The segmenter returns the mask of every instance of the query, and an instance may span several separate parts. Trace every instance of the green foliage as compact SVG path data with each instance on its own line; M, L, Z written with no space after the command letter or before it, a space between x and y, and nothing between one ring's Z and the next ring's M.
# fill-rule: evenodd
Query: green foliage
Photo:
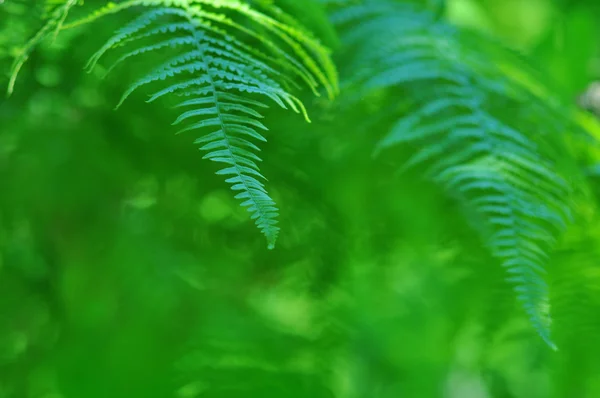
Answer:
M301 79L318 95L319 83L324 85L331 98L335 93L335 72L324 49L289 18L282 23L237 1L187 1L132 0L116 5L112 3L69 25L71 27L90 23L106 15L123 11L136 6L154 7L118 30L89 60L88 69L93 69L101 57L112 48L125 51L109 68L109 72L118 65L149 53L170 49L174 53L132 84L121 98L117 108L137 89L160 81L165 85L150 97L149 102L171 95L191 98L176 105L187 110L178 117L174 125L201 117L196 123L190 123L178 132L202 130L208 128L210 132L195 141L207 153L204 158L227 165L216 174L224 175L237 193L236 198L242 200L272 249L279 233L277 222L278 209L260 180L264 178L256 164L262 160L255 154L260 149L247 138L259 141L267 141L256 129L268 130L259 120L263 116L251 107L268 107L262 102L242 97L244 93L266 97L285 109L290 108L303 114L309 122L303 103L288 91L294 77ZM9 87L9 94L13 89L15 79L28 54L51 30L60 31L69 11L77 2L69 1L57 7L46 24L27 45L15 62ZM256 23L252 30L217 10L221 8L235 12ZM245 44L228 30L249 37L259 43L259 48ZM274 68L266 64L271 59L275 59ZM254 29L265 29L264 34L257 34Z
M528 34L528 46L536 36L542 44L525 56L508 49L491 36L452 23L459 1L132 0L116 2L62 0L39 3L30 16L16 3L0 11L13 21L0 25L1 56L15 56L7 81L12 97L0 104L0 180L4 181L0 204L0 397L379 397L503 398L596 397L600 392L597 366L600 298L598 271L598 122L569 105L581 87L558 87L553 82L571 81L543 62L556 56L541 49L550 41L539 32ZM278 250L266 251L244 211L248 211L272 249L277 238ZM188 144L190 132L209 161L203 163ZM474 9L487 0L461 2ZM164 134L172 120L178 135ZM223 189L223 177L235 195Z
M421 166L424 173L461 202L475 226L482 231L486 244L506 269L518 295L538 332L551 346L548 294L543 276L551 249L570 218L570 190L563 172L556 166L552 156L569 156L562 152L558 155L548 151L547 146L559 147L565 138L556 129L555 111L516 78L501 72L501 59L496 62L493 52L479 50L493 48L495 44L467 35L443 22L436 21L430 13L402 5L379 3L347 8L334 15L334 20L346 34L342 38L350 57L346 64L349 71L346 82L359 99L373 90L393 89L397 97L406 96L412 101L399 107L400 120L392 125L389 133L378 142L376 153L402 145L410 145L414 149L404 168ZM507 118L500 111L507 108L527 110ZM530 127L545 132L542 136L529 132Z

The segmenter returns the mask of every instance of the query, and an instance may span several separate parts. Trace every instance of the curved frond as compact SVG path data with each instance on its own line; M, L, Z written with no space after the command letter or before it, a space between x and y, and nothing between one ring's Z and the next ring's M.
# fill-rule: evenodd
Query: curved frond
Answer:
M223 175L267 239L269 247L273 249L279 230L277 222L278 209L264 186L264 177L259 170L258 141L267 141L259 130L267 130L258 109L267 107L265 100L270 100L282 108L302 113L309 122L303 103L287 89L298 86L294 78L301 80L318 96L320 87L325 87L330 97L337 91L335 71L324 48L298 27L282 24L239 1L175 1L137 0L102 9L78 22L70 23L69 28L133 6L149 6L148 10L120 29L90 58L87 68L92 70L102 58L113 52L118 55L109 67L108 72L146 55L165 54L161 63L142 75L126 89L117 107L136 91L147 87L155 89L148 102L168 98L181 98L175 108L182 112L173 124L182 126L179 132L202 132L196 142L206 154L204 158L225 165L217 174ZM259 34L225 14L219 13L220 9L234 11L266 30L271 34ZM246 39L258 41L261 46L247 44Z
M347 78L343 80L357 100L373 90L393 90L390 95L404 103L396 112L400 115L408 108L408 115L402 116L379 142L376 153L402 145L414 149L403 168L418 167L460 201L476 227L480 230L490 251L507 270L508 276L535 329L550 346L554 347L550 334L550 311L547 286L544 276L549 254L558 236L570 219L569 185L551 154L560 150L561 128L566 130L568 124L535 95L532 80L511 74L501 63L489 58L486 48L494 46L482 40L463 35L461 31L439 21L432 13L408 6L381 2L344 8L334 15L334 20L345 34Z
M27 45L14 62L8 93L12 92L17 75L31 50L51 33L86 25L104 17L132 9L143 10L136 18L118 30L89 60L87 68L92 70L104 56L118 54L108 68L107 74L119 66L132 63L145 56L151 57L151 62L156 63L156 54L162 59L154 68L143 74L126 89L117 107L137 90L149 86L155 89L148 102L170 97L184 97L176 107L183 112L174 123L184 125L180 132L201 131L202 135L196 141L206 153L204 158L226 165L218 173L224 176L266 237L270 248L274 246L280 228L276 227L278 210L262 182L264 178L259 169L256 141L266 141L259 131L267 129L260 120L262 116L256 109L266 107L265 100L272 101L282 108L301 113L310 122L304 104L290 91L299 87L300 80L317 96L323 88L330 99L338 92L336 71L327 49L302 26L275 6L262 5L262 9L280 17L276 18L242 0L130 0L117 3L109 2L104 6L78 19L66 22L69 10L80 0L64 0L51 9L51 16L47 23Z

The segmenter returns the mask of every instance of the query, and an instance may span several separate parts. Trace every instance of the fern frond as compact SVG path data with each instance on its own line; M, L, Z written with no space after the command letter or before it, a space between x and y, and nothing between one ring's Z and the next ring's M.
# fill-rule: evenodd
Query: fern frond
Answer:
M314 40L297 27L280 23L239 1L173 1L139 0L125 2L115 6L105 8L84 19L85 23L111 13L134 6L150 6L148 10L120 29L90 58L87 68L91 71L108 52L118 52L118 56L108 68L109 72L142 56L167 51L171 53L163 62L141 76L126 89L117 107L136 91L147 86L156 88L148 102L170 97L181 97L175 108L183 111L173 124L183 126L179 132L202 131L203 135L195 141L206 154L203 158L226 165L216 173L225 176L236 196L251 214L257 226L267 238L269 248L273 248L279 231L277 224L278 209L266 190L258 164L262 159L255 153L260 150L254 143L267 140L259 131L267 129L260 120L264 117L256 109L268 107L260 97L270 100L282 108L300 112L309 120L303 103L285 87L297 86L294 77L303 80L317 95L319 86L324 86L329 96L333 96L337 90L335 72L325 50ZM218 13L219 9L234 11L266 29L271 35L259 34L224 14ZM263 48L246 44L245 39L258 41ZM77 26L80 22L74 22L69 27ZM170 7L151 7L166 4Z
M210 129L195 142L203 145L199 148L207 153L203 158L227 165L216 174L224 175L244 207L251 213L256 224L266 237L270 249L274 246L279 230L276 219L278 210L265 188L258 164L261 159L255 154L260 149L252 142L267 140L257 131L267 129L260 121L262 115L255 109L268 107L259 97L267 98L281 107L300 113L310 122L304 105L291 91L301 80L317 96L323 87L330 99L338 92L336 70L325 47L290 16L284 14L276 7L264 7L282 18L275 18L240 0L129 0L116 4L111 2L79 19L65 22L70 8L77 4L78 0L66 0L55 8L49 21L27 45L15 62L8 92L12 92L17 74L31 50L50 33L87 25L101 18L135 8L147 10L114 34L90 59L87 66L90 71L106 54L118 51L120 55L108 68L107 74L119 66L131 63L142 57L170 51L162 63L143 75L127 88L118 104L117 109L134 92L148 85L159 87L147 102L170 97L187 97L176 108L186 109L173 124L185 124L180 132Z
M561 137L555 133L557 117L527 84L527 79L512 77L499 67L501 63L485 58L485 48L493 45L485 41L463 38L461 31L439 21L432 13L408 6L381 1L372 1L362 5L344 8L334 15L334 20L345 34L347 77L344 81L350 92L356 92L355 100L374 90L395 90L396 95L403 94L411 104L409 114L399 119L377 146L376 153L402 145L414 148L413 155L404 163L404 168L418 167L462 202L475 227L480 230L490 251L508 271L508 276L533 325L545 342L555 348L550 336L550 311L547 285L543 276L550 251L571 217L569 203L570 187L551 155L553 150L560 147ZM545 134L533 134L526 128L547 129ZM503 113L510 108L510 119Z

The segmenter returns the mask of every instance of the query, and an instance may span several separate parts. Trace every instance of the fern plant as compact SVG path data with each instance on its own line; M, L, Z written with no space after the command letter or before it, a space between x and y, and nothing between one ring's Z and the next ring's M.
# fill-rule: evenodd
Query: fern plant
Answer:
M405 2L374 0L360 2L344 1L321 1L334 9L332 20L341 36L342 48L338 58L343 78L343 103L382 106L377 115L366 120L371 127L385 122L390 132L377 139L375 155L384 154L396 157L402 148L412 151L400 169L417 168L459 202L490 253L506 268L510 280L534 327L546 343L555 348L550 332L551 313L545 274L553 247L572 218L573 174L561 161L570 157L565 150L567 132L578 130L542 81L520 57L492 41L451 26L438 18L444 2L433 12ZM106 75L129 66L138 77L125 88L117 108L136 92L148 89L148 102L160 101L173 104L179 113L173 124L182 126L179 133L195 132L205 159L225 165L219 171L267 239L269 249L273 248L279 233L277 205L267 191L259 166L258 143L265 141L262 111L271 103L303 115L310 122L298 89L305 86L317 96L324 90L329 99L338 93L336 69L326 48L305 27L271 1L213 0L128 0L81 12L72 19L77 0L64 0L51 5L49 19L41 30L24 46L14 62L8 92L13 91L17 75L35 46L58 32L86 26L114 15L134 14L134 18L115 32L91 57L86 67L91 72L107 59ZM507 108L515 114L507 119Z
M186 125L178 132L201 131L201 136L195 141L206 153L203 158L226 165L216 173L225 176L232 189L266 238L270 249L274 248L279 231L277 224L278 208L266 190L258 164L261 160L256 142L267 140L258 130L267 130L257 109L268 107L264 100L270 100L282 108L301 113L310 122L302 101L290 92L302 81L318 96L321 85L331 99L336 93L336 73L325 48L289 16L283 23L239 0L134 0L117 4L111 3L77 20L64 24L68 11L78 2L71 0L56 8L49 21L27 45L15 62L9 87L9 94L13 89L15 78L32 48L52 31L77 27L91 23L103 17L137 7L148 8L115 33L90 59L87 68L91 71L107 52L119 52L120 56L108 67L109 72L119 65L130 63L140 57L169 50L160 63L141 76L127 88L118 104L117 108L135 91L146 86L159 86L147 102L170 97L181 98L175 107L181 112L174 124ZM272 5L268 10L275 13L281 18L284 12Z
M391 93L385 100L392 104L388 111L400 116L390 127L390 131L377 143L375 155L403 146L412 150L401 169L417 168L459 201L491 252L507 270L508 276L533 325L540 335L551 347L556 348L550 336L550 313L547 284L544 277L549 257L558 238L571 218L571 176L556 162L566 154L561 149L566 141L564 133L570 128L569 121L556 119L557 108L552 109L552 102L538 97L540 86L534 75L523 73L527 68L517 57L490 41L462 31L441 21L432 13L414 6L382 1L371 1L361 5L346 7L334 13L333 19L341 31L345 49L343 87L356 94L348 100L356 102L374 92L385 90ZM501 113L512 108L512 119L506 119Z
M32 94L0 102L0 180L0 396L129 397L253 396L318 397L596 397L600 395L597 333L600 328L598 197L598 124L575 114L557 98L558 91L521 56L489 38L449 24L440 16L446 2L423 0L123 0L115 3L45 0L25 19L28 1L0 2L0 56L14 54L13 47L45 9L47 24L18 54L10 87L20 69L34 77L13 87ZM184 137L193 133L210 166L220 165L219 176L196 176L197 154L162 133L170 127L155 122L167 118ZM237 201L242 201L272 246L278 233L275 199L286 205L278 251L268 252L254 243L255 227L242 228ZM52 51L32 52L37 45L63 31L72 43L79 31L95 35L66 53L64 40ZM306 101L301 89L330 98L337 94L336 71L318 37L340 51L332 55L340 71L340 96L336 102ZM107 75L122 95L99 92L95 76ZM267 160L276 194L268 194L258 161ZM154 103L150 113L139 112L130 104L140 97ZM71 75L83 66L89 50L91 79ZM102 110L105 99L117 105L119 113ZM264 139L271 141L268 154L258 156ZM126 132L133 125L149 140ZM298 113L314 119L310 129ZM332 24L324 20L330 6Z

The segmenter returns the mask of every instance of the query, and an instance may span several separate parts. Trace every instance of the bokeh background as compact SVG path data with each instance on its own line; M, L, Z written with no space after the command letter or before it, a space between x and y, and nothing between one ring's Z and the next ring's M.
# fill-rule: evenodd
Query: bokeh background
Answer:
M364 103L359 111L335 115L336 104L306 97L313 123L307 125L300 116L272 109L267 116L270 132L262 153L264 174L269 177L269 188L281 210L281 239L271 252L212 164L203 160L191 136L172 134L173 109L144 102L141 94L114 111L123 86L132 80L126 69L101 82L101 72L87 74L82 70L88 58L124 19L114 18L95 25L92 31L69 31L32 53L10 98L0 98L0 398L152 398L156 397L403 398L575 398L600 397L600 342L593 339L598 319L583 314L592 338L573 339L556 354L533 332L500 267L492 261L452 200L416 174L396 174L385 161L374 161L370 152L375 136L355 127L381 110L376 104ZM488 34L526 54L556 83L557 95L574 102L600 74L600 3L594 0L446 0L444 14L452 23ZM45 7L35 2L0 0L0 86L5 87L12 57L39 26ZM578 321L577 300L600 302L600 294L558 304L556 325L559 342ZM335 31L324 23L313 28L332 46L336 46ZM553 265L555 278L570 271L558 252ZM587 270L583 279L600 287L600 272Z

